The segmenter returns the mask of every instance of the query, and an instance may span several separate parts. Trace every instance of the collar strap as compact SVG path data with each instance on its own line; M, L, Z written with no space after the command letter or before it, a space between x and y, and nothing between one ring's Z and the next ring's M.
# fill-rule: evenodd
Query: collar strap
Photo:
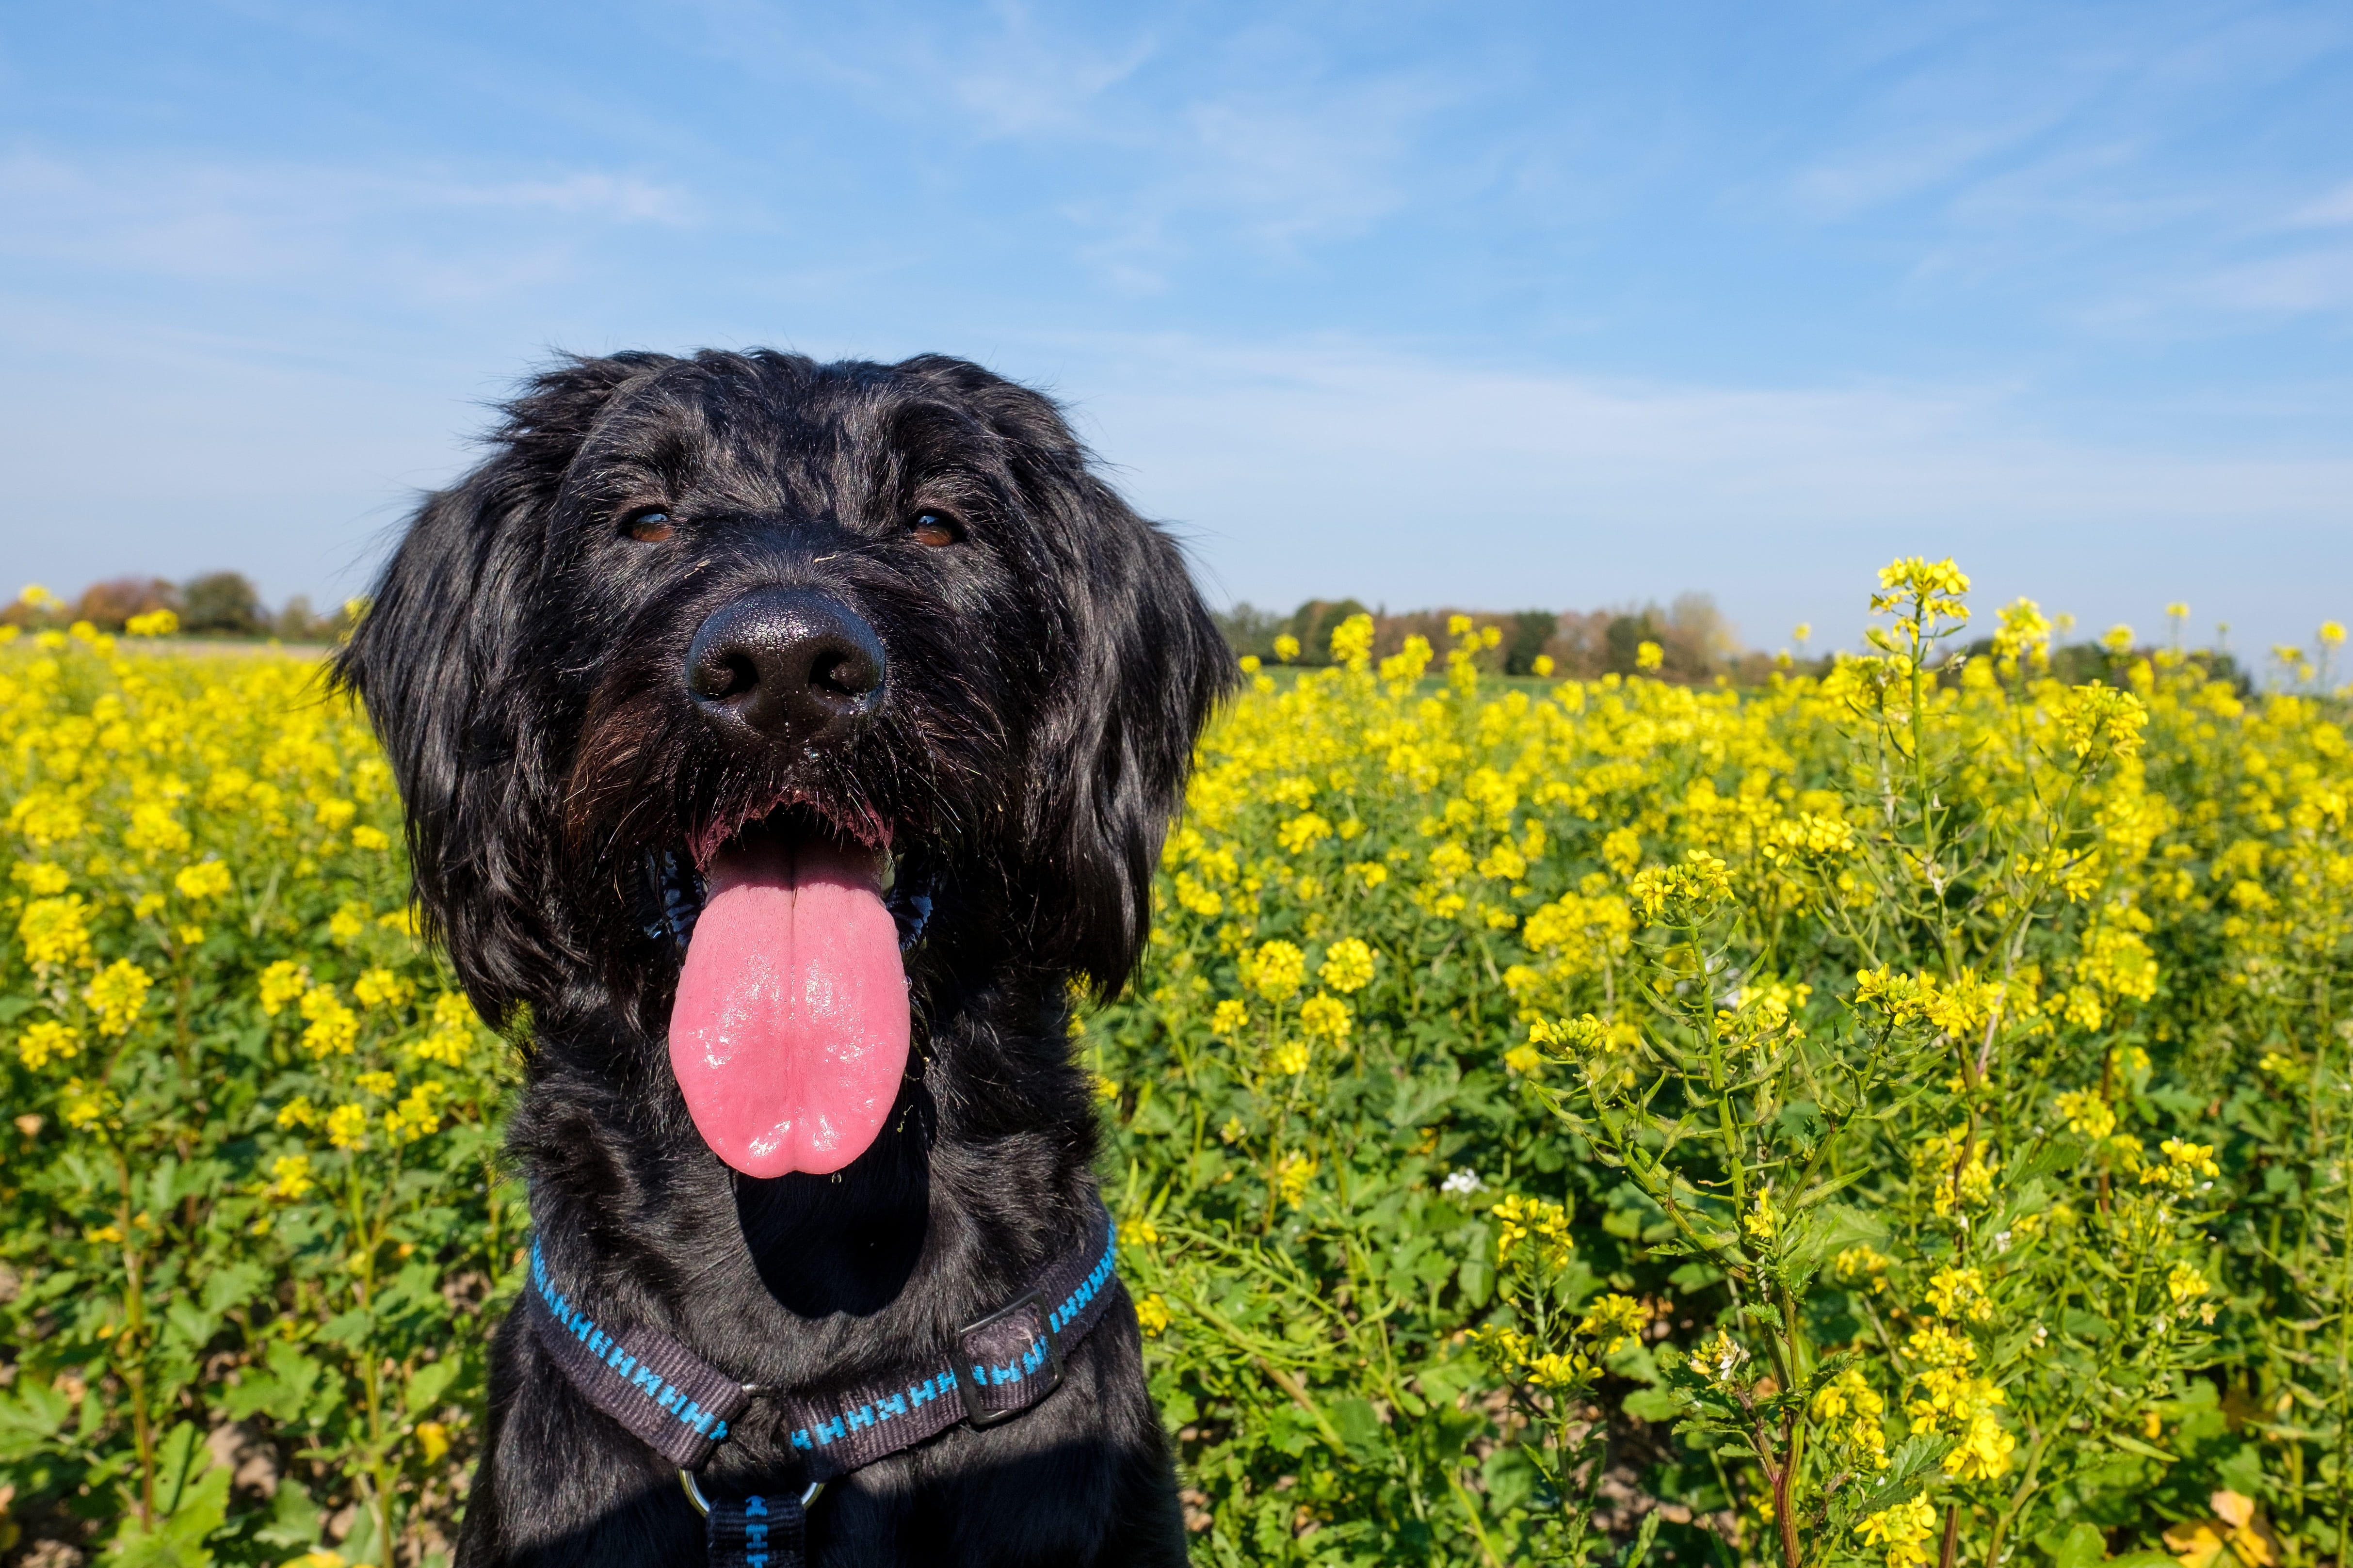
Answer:
M1051 1260L1032 1287L1009 1304L958 1330L956 1353L850 1380L825 1381L795 1389L764 1389L729 1377L670 1338L653 1330L615 1321L562 1289L534 1239L527 1307L538 1338L585 1398L684 1471L702 1469L755 1396L776 1402L795 1456L805 1461L809 1479L819 1483L932 1437L960 1421L983 1429L1021 1414L1060 1386L1064 1353L1094 1326L1121 1288L1114 1271L1115 1228L1100 1198L1081 1245Z

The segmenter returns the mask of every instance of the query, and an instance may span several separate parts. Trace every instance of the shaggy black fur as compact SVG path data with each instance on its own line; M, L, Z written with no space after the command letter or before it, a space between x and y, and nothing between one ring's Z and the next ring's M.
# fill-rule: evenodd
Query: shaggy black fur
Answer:
M1107 993L1124 984L1147 935L1150 875L1201 726L1233 670L1174 545L1104 485L1049 399L954 358L827 364L770 353L575 359L538 378L508 408L490 458L420 507L338 669L364 699L398 772L420 905L482 1014L529 1037L528 1085L511 1135L552 1268L614 1316L660 1329L744 1381L789 1386L944 1354L955 1326L1001 1306L1083 1229L1096 1131L1087 1083L1068 1058L1066 994L1078 975ZM893 1119L872 1148L836 1177L739 1178L707 1150L686 1112L664 1046L678 949L648 929L648 856L691 863L740 826L780 810L892 848L901 878L931 889L934 912L906 962L916 1016L914 1053ZM963 1426L836 1483L811 1510L811 1562L826 1565L1177 1563L1185 1555L1170 1456L1144 1382L1134 1310L1123 1300L1071 1356L1066 1385L1023 1416L982 1433ZM660 1459L575 1394L515 1313L496 1339L489 1432L457 1555L462 1565L698 1563L702 1525ZM837 743L746 745L705 721L686 687L686 653L699 626L753 591L810 589L871 627L888 668L872 717ZM711 1487L789 1479L786 1453L754 1405L707 1476Z

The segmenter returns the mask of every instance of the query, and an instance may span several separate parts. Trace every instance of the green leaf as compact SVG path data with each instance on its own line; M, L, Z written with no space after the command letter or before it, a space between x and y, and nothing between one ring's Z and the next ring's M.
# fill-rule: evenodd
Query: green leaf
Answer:
M0 1391L0 1461L16 1461L36 1453L57 1434L73 1410L72 1402L51 1386L24 1378L15 1391Z
M454 1354L446 1354L441 1360L420 1366L409 1380L405 1399L406 1409L412 1417L425 1415L440 1403L443 1394L463 1368L463 1359Z
M1461 1263L1457 1274L1458 1282L1465 1301L1473 1309L1484 1307L1491 1298L1494 1274L1482 1253L1475 1252Z
M1642 1517L1635 1537L1620 1558L1620 1568L1641 1568L1647 1559L1663 1516L1658 1508L1654 1507Z
M1386 1443L1387 1430L1369 1401L1362 1398L1345 1398L1334 1402L1326 1408L1330 1419L1348 1448L1361 1458L1377 1458Z
M204 1311L219 1318L243 1305L269 1282L269 1272L254 1263L241 1263L216 1270L206 1282L202 1298Z
M269 1521L253 1532L253 1539L265 1544L299 1552L313 1546L320 1539L324 1517L305 1488L290 1478L281 1479L272 1500Z
M2106 1542L2103 1533L2089 1523L2078 1522L2070 1528L2063 1538L2042 1537L2037 1542L2052 1555L2053 1568L2091 1568L2106 1561Z
M235 1419L243 1419L257 1413L266 1414L281 1422L299 1422L305 1405L319 1385L324 1368L317 1362L290 1344L280 1341L269 1346L264 1367L245 1367L238 1383L220 1390L219 1405Z
M2142 1440L2123 1433L2112 1431L2105 1436L2111 1445L2124 1452L2159 1460L2168 1464L2179 1462L2178 1457Z
M1625 1413L1646 1421L1662 1422L1672 1419L1684 1410L1684 1400L1672 1390L1662 1387L1648 1387L1635 1390L1623 1398L1621 1407Z
M341 1313L322 1325L317 1337L325 1342L341 1345L354 1351L364 1350L375 1325L374 1314L362 1307Z
M226 1468L214 1467L195 1425L184 1422L174 1426L157 1449L156 1524L152 1530L140 1526L135 1514L128 1515L106 1552L107 1562L121 1568L208 1568L214 1559L205 1542L225 1523L231 1476Z

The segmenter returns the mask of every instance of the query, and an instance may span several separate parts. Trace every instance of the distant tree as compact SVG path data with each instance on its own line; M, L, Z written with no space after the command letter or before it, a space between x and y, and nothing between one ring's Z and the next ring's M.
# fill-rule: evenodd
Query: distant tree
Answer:
M88 620L103 631L121 632L130 616L165 607L178 613L183 607L180 590L167 580L129 575L92 584L85 590L77 607L77 618Z
M1529 610L1517 613L1505 624L1505 638L1503 647L1504 674L1514 676L1526 676L1533 673L1534 659L1542 654L1558 628L1560 617L1552 611Z
M315 642L327 640L330 636L329 625L313 612L311 600L307 595L297 595L289 598L277 616L273 629L279 639L290 642Z
M259 636L264 629L264 611L254 585L243 574L223 571L198 576L185 585L181 624L188 632L240 637Z
M1332 631L1351 616L1369 613L1364 605L1351 597L1338 601L1311 600L1302 605L1291 618L1286 629L1298 639L1302 648L1297 661L1303 665L1327 665L1330 661L1329 641Z
M1279 612L1260 609L1244 600L1223 611L1213 612L1211 616L1237 658L1253 655L1263 658L1271 657L1273 637L1284 629L1285 618Z

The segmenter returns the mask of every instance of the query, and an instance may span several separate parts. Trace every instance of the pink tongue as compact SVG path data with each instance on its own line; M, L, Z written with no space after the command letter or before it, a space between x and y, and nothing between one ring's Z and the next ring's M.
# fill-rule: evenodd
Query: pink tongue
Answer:
M755 1177L832 1173L850 1163L874 1142L895 1100L910 1049L910 1009L895 922L878 894L878 864L873 853L807 841L761 843L723 852L709 867L707 902L696 922L676 993L669 1036L672 1068L697 1128L712 1150L734 1169Z

